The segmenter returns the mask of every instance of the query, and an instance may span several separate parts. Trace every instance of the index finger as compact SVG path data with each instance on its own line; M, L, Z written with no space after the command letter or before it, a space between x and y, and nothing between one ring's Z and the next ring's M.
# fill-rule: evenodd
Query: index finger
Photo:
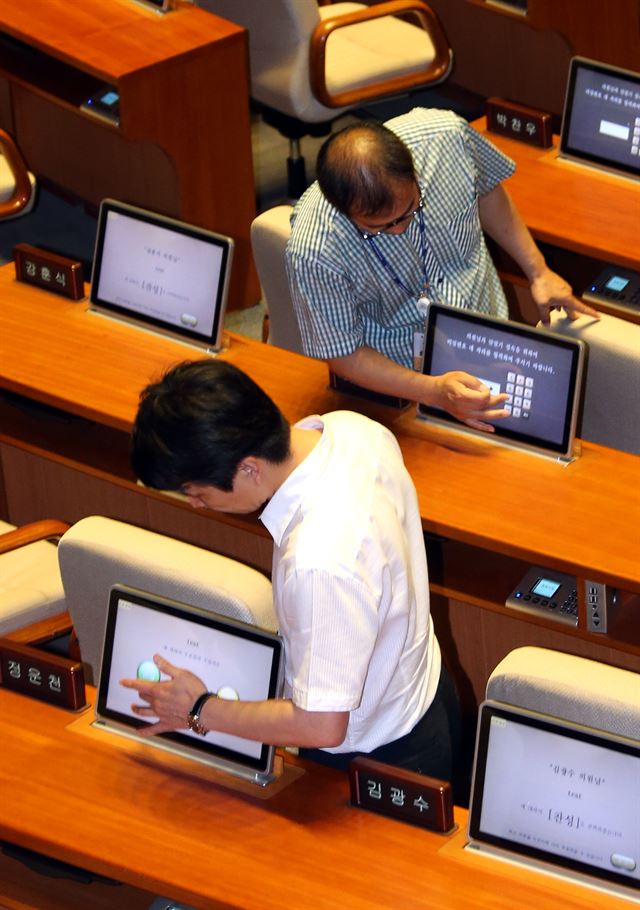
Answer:
M600 314L592 307L580 300L574 298L571 305L564 306L569 317L572 321L576 320L581 315L586 315L600 320Z
M158 685L158 683L151 682L146 680L126 678L119 680L119 684L124 687L137 690L139 693L151 691L154 686Z

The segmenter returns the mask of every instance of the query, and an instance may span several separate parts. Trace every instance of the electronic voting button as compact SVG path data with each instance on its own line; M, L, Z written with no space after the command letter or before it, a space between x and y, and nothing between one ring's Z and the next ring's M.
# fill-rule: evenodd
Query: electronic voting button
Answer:
M583 299L590 302L604 304L608 307L623 312L640 311L640 273L617 267L606 267L585 290L582 295Z
M539 567L531 567L519 584L506 599L506 606L538 615L542 615L577 627L578 619L577 591L575 577Z

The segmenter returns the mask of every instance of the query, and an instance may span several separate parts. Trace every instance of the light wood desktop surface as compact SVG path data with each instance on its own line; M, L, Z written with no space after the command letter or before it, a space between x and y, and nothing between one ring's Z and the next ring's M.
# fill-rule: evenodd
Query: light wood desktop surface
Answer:
M438 636L470 716L481 700L490 670L513 648L524 644L550 647L640 671L640 563L640 490L637 484L639 457L584 443L581 456L568 466L471 437L432 428L416 420L413 408L402 413L330 391L326 365L249 339L229 336L229 347L220 355L247 371L279 403L289 421L341 408L363 410L387 424L398 437L406 463L416 485L424 530L441 539L432 546L429 557L431 603ZM4 483L5 517L16 525L50 516L72 522L87 514L103 514L216 550L269 572L271 564L272 543L257 517L193 512L185 502L137 487L128 462L128 432L136 412L139 390L175 362L200 356L194 349L88 312L86 301L74 303L14 281L12 266L0 269L0 388L22 396L17 401L0 398L0 461ZM532 565L577 576L578 627L566 626L544 615L531 615L505 607L505 598ZM609 584L622 591L605 635L588 631L584 580ZM61 409L62 417L31 408L30 401Z
M92 707L81 717L0 688L0 793L2 800L0 838L112 878L142 890L182 900L202 910L283 910L334 910L338 907L354 910L465 910L471 907L506 910L537 910L544 905L569 910L600 910L604 897L596 891L464 851L466 811L455 810L459 831L447 837L348 806L348 776L310 764L302 765L305 772L267 800L262 793L248 794L207 778L209 771L87 726ZM608 907L629 906L620 899L606 898ZM112 907L123 906L114 887Z
M525 222L536 239L594 259L636 270L640 269L640 182L577 163L558 158L559 136L554 136L554 147L544 149L488 131L484 117L474 122L474 127L517 163L516 172L505 184Z
M272 396L292 422L307 414L348 407L367 411L388 424L398 436L405 460L417 486L424 526L428 531L521 559L547 564L640 592L640 568L638 561L640 494L637 483L638 457L583 442L581 457L568 466L494 444L489 440L433 429L414 419L413 409L400 413L328 390L325 364L238 336L229 336L229 347L221 356L247 371ZM1 337L0 388L127 433L136 413L139 391L172 364L201 355L195 349L89 312L86 301L75 303L15 281L12 264L0 269L0 329Z

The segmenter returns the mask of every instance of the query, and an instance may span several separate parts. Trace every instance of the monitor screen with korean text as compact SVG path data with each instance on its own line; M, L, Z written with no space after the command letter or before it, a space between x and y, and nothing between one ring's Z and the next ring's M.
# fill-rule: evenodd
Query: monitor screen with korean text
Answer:
M487 701L480 707L469 821L470 844L480 850L508 855L595 882L602 882L640 897L640 743L507 705Z
M574 57L570 64L560 140L560 156L635 178L640 178L640 74L581 57Z
M584 350L584 342L559 336L545 330L431 302L427 311L422 371L430 375L439 375L452 371L463 371L479 379L494 394L507 394L503 407L509 415L494 421L495 439L546 454L568 458L572 453L580 397ZM483 432L466 427L446 412L420 403L418 416L472 432Z
M186 342L215 351L221 347L223 325L234 245L232 238L106 198L100 208L90 294L91 308L102 314L121 319Z
M120 686L120 680L126 678L159 681L166 678L154 664L153 656L158 653L175 666L195 673L208 688L220 698L247 701L260 701L279 697L282 688L283 658L282 642L277 634L157 595L115 585L110 594L96 709L97 722L115 731L133 734L147 722L132 711L131 704L140 703L136 691ZM268 782L273 766L274 748L263 743L212 730L203 737L186 729L154 737L143 742L216 766L260 783Z

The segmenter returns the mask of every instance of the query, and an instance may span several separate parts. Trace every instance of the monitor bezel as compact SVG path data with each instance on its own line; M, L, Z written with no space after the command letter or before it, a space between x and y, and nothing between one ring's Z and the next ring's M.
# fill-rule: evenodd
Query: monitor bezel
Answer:
M572 145L570 140L571 120L574 110L574 97L578 73L582 70L586 70L604 75L618 76L633 81L640 91L640 73L632 71L580 56L575 56L570 60L561 125L559 149L559 157L593 167L634 180L640 179L640 154L636 167L608 159Z
M237 620L165 597L124 585L115 585L110 589L95 710L97 724L129 734L139 741L206 763L262 784L268 783L272 776L276 746L261 743L260 757L255 758L211 742L204 738L197 738L178 731L163 733L150 738L141 738L137 731L154 722L130 716L108 707L107 702L119 600L125 599L152 610L190 620L199 625L261 644L272 651L271 669L267 697L272 700L281 697L284 677L284 658L283 641L278 634ZM132 703L137 697L132 692Z
M486 329L494 328L528 340L539 340L548 345L571 352L571 363L562 441L547 440L506 427L498 420L491 422L495 432L487 433L463 423L447 412L423 403L418 403L417 412L420 418L467 433L497 441L539 454L568 461L573 454L580 402L585 351L584 341L554 334L547 330L431 301L426 310L424 345L421 370L423 374L432 375L432 359L435 334L440 314L450 317L463 323Z
M640 879L633 879L620 873L595 866L483 831L481 827L486 765L492 718L499 717L541 730L579 740L635 756L640 762L640 743L612 734L503 703L486 700L479 706L467 832L471 846L520 860L528 860L542 868L579 877L591 883L606 884L634 894L640 893Z
M90 287L90 310L194 346L215 352L222 350L224 321L228 299L231 270L234 252L234 242L231 237L136 206L107 197L100 203ZM194 331L186 326L175 325L122 307L100 296L100 280L102 272L105 237L110 212L123 215L134 220L173 231L184 236L191 237L212 245L221 251L221 276L218 285L216 299L213 303L214 309L212 329L208 334Z

